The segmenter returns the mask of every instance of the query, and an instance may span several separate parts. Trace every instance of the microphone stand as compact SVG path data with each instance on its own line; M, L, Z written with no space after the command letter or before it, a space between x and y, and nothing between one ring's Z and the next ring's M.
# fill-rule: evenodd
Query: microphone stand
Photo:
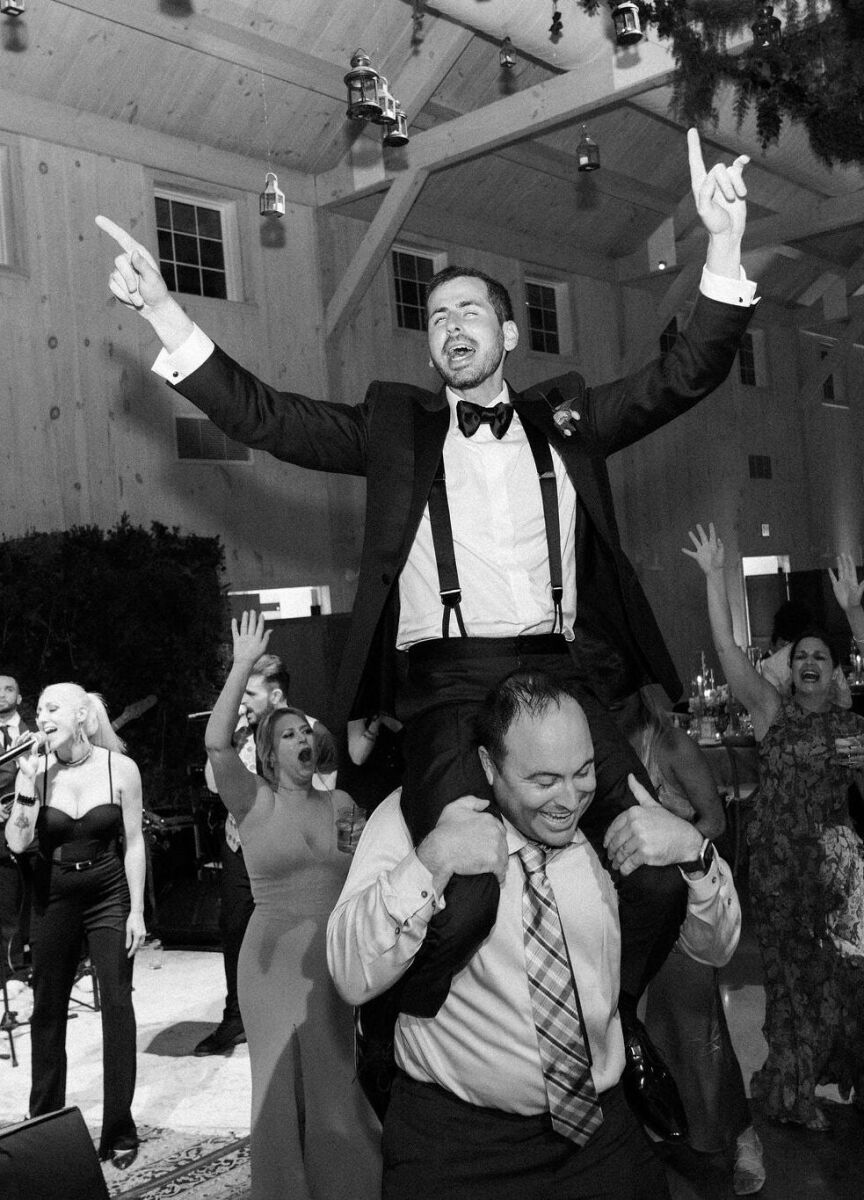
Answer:
M8 972L7 963L9 947L2 944L2 938L0 938L0 947L2 951L0 955L0 996L2 996L2 1004L3 1014L0 1020L0 1032L7 1035L9 1043L9 1055L0 1053L0 1057L10 1057L13 1068L19 1065L14 1042L13 1034L16 1029L30 1024L29 1020L19 1020L16 1011L10 1009L7 983Z

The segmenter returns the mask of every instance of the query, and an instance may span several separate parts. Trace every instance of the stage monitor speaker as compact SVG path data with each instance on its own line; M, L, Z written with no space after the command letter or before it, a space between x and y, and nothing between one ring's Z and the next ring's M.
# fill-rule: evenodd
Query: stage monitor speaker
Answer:
M77 1107L69 1107L0 1130L0 1196L5 1200L109 1200L109 1195L96 1150L80 1111Z

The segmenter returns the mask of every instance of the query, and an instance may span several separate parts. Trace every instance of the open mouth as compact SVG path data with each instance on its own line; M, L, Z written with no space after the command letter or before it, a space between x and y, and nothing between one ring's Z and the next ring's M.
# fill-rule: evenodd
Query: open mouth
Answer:
M800 672L800 678L802 682L818 682L820 679L820 674L818 671L811 669L805 669Z
M565 825L572 821L574 814L567 810L557 810L553 812L545 810L541 810L540 814L543 819L554 825Z
M312 752L310 748L306 747L299 751L298 756L298 761L305 764L312 762Z
M450 362L456 364L465 361L473 355L475 348L472 344L462 341L449 343L445 348L445 353Z

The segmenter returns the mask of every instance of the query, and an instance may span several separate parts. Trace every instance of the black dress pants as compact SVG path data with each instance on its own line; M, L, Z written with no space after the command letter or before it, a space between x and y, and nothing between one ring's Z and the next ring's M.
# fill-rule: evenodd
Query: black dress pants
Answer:
M601 841L614 816L636 803L626 781L631 772L654 794L641 761L581 677L563 639L544 637L501 640L472 638L423 643L409 651L407 681L400 694L397 715L406 724L405 771L401 806L415 845L430 832L446 804L466 793L492 798L476 750L475 716L487 692L512 670L521 668L545 671L573 687L587 715L595 750L596 796L579 824L604 863L608 861ZM499 891L494 875L453 877L446 891L447 908L433 918L420 952L400 984L399 1010L422 1016L434 1016L446 997L452 977L468 960L494 924ZM686 888L676 867L643 867L625 877L616 876L622 939L621 988L634 1002L674 945L686 907ZM553 645L553 653L536 652Z
M71 866L42 861L38 866L31 925L32 981L35 1002L31 1019L32 1053L31 1117L61 1109L65 1104L67 1060L65 1050L68 1007L85 934L100 990L103 1045L103 1121L99 1152L108 1155L122 1137L124 1144L138 1139L131 1111L136 1075L136 1026L132 998L133 959L128 957L125 944L127 919L130 909L129 893L122 860L113 851L98 859L91 867L77 872Z
M220 913L219 923L222 940L223 959L226 982L226 993L223 1020L242 1022L238 998L237 979L239 954L248 924L254 910L251 885L242 849L235 851L228 846L223 830L221 834Z
M382 1200L626 1200L670 1200L665 1170L626 1101L620 1084L599 1096L604 1118L597 1132L580 1148L553 1131L549 1114L523 1115L474 1106L435 1085L416 1081L399 1071L396 1077L383 1131L384 1174L382 1184Z

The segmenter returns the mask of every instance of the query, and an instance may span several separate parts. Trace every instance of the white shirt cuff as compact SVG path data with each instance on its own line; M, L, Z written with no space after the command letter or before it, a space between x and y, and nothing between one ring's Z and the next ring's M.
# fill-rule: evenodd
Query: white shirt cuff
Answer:
M755 302L756 283L747 279L743 266L740 269L739 279L735 280L725 276L720 276L708 270L707 266L703 268L700 285L700 291L708 298L727 304L744 307L751 307Z
M170 354L163 348L157 357L151 369L155 373L172 384L177 384L200 367L214 351L214 343L196 324L191 334L179 348Z

